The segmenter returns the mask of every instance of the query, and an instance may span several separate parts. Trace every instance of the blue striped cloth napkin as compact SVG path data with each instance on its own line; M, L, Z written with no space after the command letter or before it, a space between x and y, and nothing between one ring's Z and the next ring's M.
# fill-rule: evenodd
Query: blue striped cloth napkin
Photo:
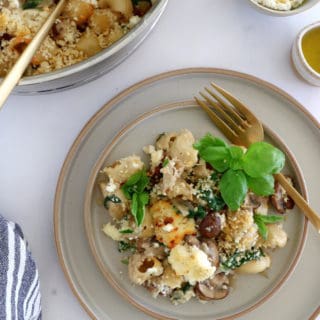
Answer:
M6 220L0 214L0 320L41 320L41 300L39 286L38 272L34 261L29 250L21 229L18 225Z

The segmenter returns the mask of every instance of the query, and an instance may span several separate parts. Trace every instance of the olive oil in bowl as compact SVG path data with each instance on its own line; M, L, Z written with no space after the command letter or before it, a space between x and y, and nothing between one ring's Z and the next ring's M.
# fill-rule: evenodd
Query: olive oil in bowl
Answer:
M301 46L302 44L302 51L305 58L310 67L315 71L320 74L320 27L318 27L310 30L306 33L303 35Z

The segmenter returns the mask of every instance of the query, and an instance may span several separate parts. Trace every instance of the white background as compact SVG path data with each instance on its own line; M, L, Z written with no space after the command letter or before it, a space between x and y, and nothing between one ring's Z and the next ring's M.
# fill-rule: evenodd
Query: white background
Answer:
M0 114L0 211L5 217L21 224L26 235L39 268L41 283L43 310L44 319L89 319L69 289L59 264L56 253L53 234L53 201L57 179L64 159L73 141L88 119L107 101L122 90L138 81L161 72L186 67L217 67L240 71L262 78L282 88L303 104L316 118L320 121L320 88L313 87L299 79L291 67L290 52L293 41L300 29L320 18L320 5L296 16L280 18L264 15L250 7L247 0L170 0L167 9L152 33L128 59L110 73L91 83L65 92L39 96L11 96Z

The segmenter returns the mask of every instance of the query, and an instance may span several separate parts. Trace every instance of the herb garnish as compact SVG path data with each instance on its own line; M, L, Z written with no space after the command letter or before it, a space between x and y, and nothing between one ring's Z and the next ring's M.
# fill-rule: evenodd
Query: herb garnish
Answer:
M23 5L23 9L25 10L28 9L32 9L37 7L43 0L26 0Z
M190 218L194 218L194 219L198 218L203 219L206 215L207 213L204 207L200 206L197 207L193 209L195 210L189 210L189 213L187 217Z
M278 215L270 215L254 214L254 221L258 227L259 232L262 237L266 240L268 236L268 230L266 226L266 224L271 224L283 221L283 217Z
M118 251L121 252L129 251L134 253L136 251L136 247L135 245L128 242L123 241L119 241L118 244Z
M105 197L104 202L104 206L107 210L108 208L108 203L109 201L113 203L116 203L117 204L122 202L120 198L113 194L114 195L107 196Z
M165 158L162 164L162 168L166 167L169 163L169 159L167 158Z
M203 190L205 191L200 191L200 197L201 199L206 201L210 209L214 210L215 211L219 211L224 208L226 204L219 194L215 194L210 190Z
M122 234L132 234L134 231L131 229L126 229L118 231Z
M128 258L124 258L126 259L122 259L121 262L122 263L126 265L130 264L129 263L129 262Z
M262 256L263 258L264 254L261 248L257 249L255 249L243 251L236 251L231 255L227 257L220 257L221 263L221 267L224 269L229 270L233 270L240 267L242 265L247 262L254 260L259 260Z
M210 164L215 170L223 174L219 183L219 188L223 199L230 209L234 211L238 209L243 202L249 187L256 195L266 196L274 193L274 181L273 174L280 172L284 165L285 161L285 156L280 150L265 142L258 142L251 144L246 152L241 147L228 145L222 139L215 137L209 133L194 144L194 148L198 150L200 157Z
M149 178L148 178L145 170L141 170L132 175L127 181L121 188L123 192L127 199L131 200L131 213L135 220L137 227L141 225L144 219L145 213L145 207L149 201L149 194L145 190L149 183Z

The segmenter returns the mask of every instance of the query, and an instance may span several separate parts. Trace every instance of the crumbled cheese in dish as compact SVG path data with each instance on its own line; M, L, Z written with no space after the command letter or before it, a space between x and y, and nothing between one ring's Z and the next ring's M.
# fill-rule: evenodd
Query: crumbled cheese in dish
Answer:
M296 8L300 6L304 1L305 0L253 0L256 2L264 6L275 10L284 11L288 11Z
M192 284L194 284L198 281L203 281L213 276L216 270L216 267L211 265L207 255L201 250L197 247L188 245L178 245L171 250L168 260L176 274L179 275L184 276L185 279Z

